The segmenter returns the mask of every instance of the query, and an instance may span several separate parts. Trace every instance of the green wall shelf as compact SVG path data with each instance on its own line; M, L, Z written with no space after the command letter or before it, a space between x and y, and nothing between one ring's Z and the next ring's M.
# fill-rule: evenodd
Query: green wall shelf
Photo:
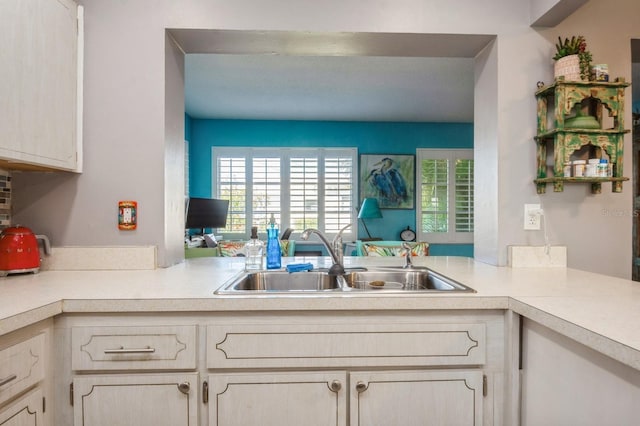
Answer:
M624 91L630 84L620 77L614 82L572 81L556 80L552 85L540 88L535 94L537 101L537 134L534 139L536 143L537 178L534 180L539 194L545 193L547 183L553 183L555 192L562 192L566 183L591 183L592 193L597 194L601 192L601 183L612 182L612 192L622 192L622 182L630 179L623 177L623 152L624 134L630 131L624 129ZM587 159L573 157L585 146L590 146L590 155L596 158L602 158L604 151L613 167L612 177L564 177L564 164L574 159ZM584 129L565 126L566 120L584 112L588 115L594 117L600 125L600 129ZM553 150L553 164L552 171L548 177L547 158L547 150L550 146ZM606 129L602 129L605 109L613 120L613 127ZM553 108L553 127L548 126L548 116L550 102Z

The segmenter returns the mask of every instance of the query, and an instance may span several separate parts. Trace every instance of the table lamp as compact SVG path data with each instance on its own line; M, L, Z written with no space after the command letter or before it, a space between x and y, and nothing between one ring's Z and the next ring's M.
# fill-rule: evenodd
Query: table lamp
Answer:
M366 226L365 219L383 218L376 198L365 198L362 204L358 216L358 220L360 218L367 233L369 241L376 240L376 238L372 238L368 229Z

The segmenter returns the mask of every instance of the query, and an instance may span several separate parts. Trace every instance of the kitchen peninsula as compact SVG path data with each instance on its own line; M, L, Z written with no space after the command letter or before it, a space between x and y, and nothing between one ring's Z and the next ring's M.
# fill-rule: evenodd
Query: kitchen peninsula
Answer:
M357 424L355 418L365 422L375 406L390 395L380 383L412 383L424 376L424 383L465 383L464 391L446 388L447 395L456 395L454 407L474 407L465 419L471 424L517 424L517 416L522 416L522 424L534 424L565 415L580 421L590 398L600 398L598 391L611 394L619 402L617 424L624 424L640 394L640 283L566 268L501 268L458 257L426 257L415 261L474 289L476 293L418 294L369 292L270 296L216 295L214 291L243 269L242 258L197 258L169 268L145 271L51 271L0 280L0 377L9 376L2 353L22 339L45 335L44 345L52 354L45 368L42 392L54 400L44 417L52 424L83 424L83 411L104 416L116 395L103 394L103 404L83 407L92 388L127 378L129 384L150 380L180 382L178 396L189 394L189 419L171 424L226 424L225 413L239 403L227 389L240 378L263 392L251 377L272 383L298 383L289 391L304 399L304 383L321 381L334 397L319 406L334 413L327 424ZM154 355L129 355L125 364L92 352L91 345L108 345L95 336L116 335L133 328L138 335L175 335L176 343L158 343L158 352L176 350L171 361L154 359ZM351 258L345 258L346 266L398 266L398 259ZM599 389L589 389L583 401L572 386L581 386L582 377L600 378ZM448 350L462 346L462 353L422 353L430 349L407 340L421 340ZM17 399L18 391L7 396L0 386L0 416ZM544 394L557 401L572 400L580 407L556 407L543 400ZM327 266L328 258L295 258L319 266ZM605 400L591 406L591 410L609 415ZM71 381L74 385L74 408L64 396ZM545 353L555 356L551 367L544 362ZM203 403L206 382L211 402ZM135 404L139 394L124 392ZM537 410L538 404L547 404L546 410ZM25 391L24 399L38 389ZM393 353L392 346L407 352ZM545 377L547 388L536 377ZM516 390L521 382L522 399ZM369 357L357 346L362 343ZM175 400L177 408L186 402Z

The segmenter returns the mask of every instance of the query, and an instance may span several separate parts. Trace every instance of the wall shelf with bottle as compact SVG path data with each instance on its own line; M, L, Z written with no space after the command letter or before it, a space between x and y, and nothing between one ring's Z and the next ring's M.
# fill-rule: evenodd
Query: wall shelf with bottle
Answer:
M537 101L537 133L535 137L536 145L537 177L534 181L539 194L545 193L547 183L553 183L555 192L563 192L564 183L590 183L592 193L597 194L601 192L601 183L612 182L612 192L622 192L622 182L630 179L623 176L623 154L624 134L630 131L624 129L624 91L630 84L619 78L613 82L591 81L565 81L559 77L552 85L540 87L535 94ZM551 164L547 165L549 147L552 149ZM588 166L582 168L582 161L585 165L591 159ZM567 165L578 163L568 170ZM604 165L596 169L596 163Z

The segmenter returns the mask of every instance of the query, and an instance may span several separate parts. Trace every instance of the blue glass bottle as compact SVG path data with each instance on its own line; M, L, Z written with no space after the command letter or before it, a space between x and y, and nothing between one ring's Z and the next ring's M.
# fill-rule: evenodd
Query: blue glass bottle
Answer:
M266 261L266 265L267 269L281 269L281 253L280 242L278 236L278 229L273 212L270 218L269 224L267 227L267 240Z

